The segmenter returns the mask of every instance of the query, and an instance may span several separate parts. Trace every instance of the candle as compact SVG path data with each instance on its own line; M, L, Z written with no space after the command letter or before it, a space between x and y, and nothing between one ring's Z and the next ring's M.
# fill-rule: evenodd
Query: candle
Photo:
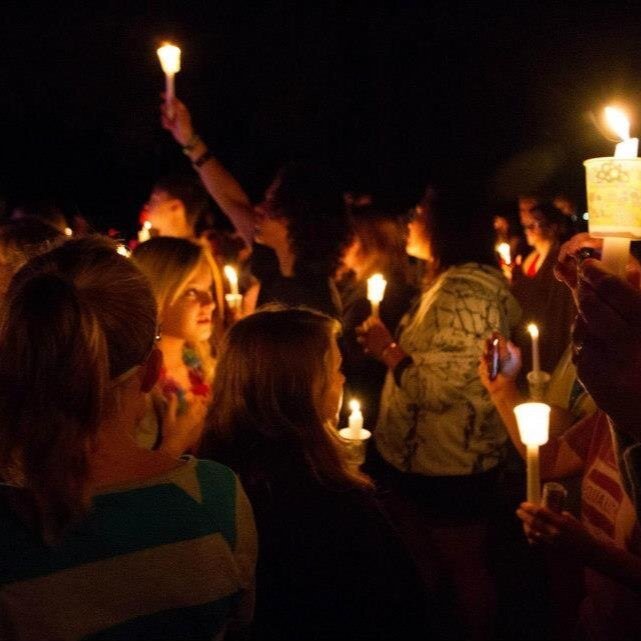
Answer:
M349 402L349 407L351 411L348 418L348 424L349 438L357 440L362 438L361 433L363 426L363 415L360 408L360 404L358 400L354 399Z
M636 158L638 154L638 138L631 138L629 134L630 126L629 121L626 116L621 110L611 107L605 107L605 118L609 126L617 136L621 137L621 142L616 145L614 158Z
M605 107L605 119L608 125L621 140L616 146L614 157L596 158L585 161L590 233L594 236L603 238L602 261L605 267L617 275L624 275L629 255L630 239L641 237L641 208L639 204L638 194L641 187L641 159L637 159L638 147L638 138L630 138L629 132L630 128L629 120L621 110L611 107Z
M380 273L376 273L367 280L367 297L371 304L371 312L372 316L378 317L379 313L379 306L381 301L383 300L387 282Z
M540 365L539 342L539 331L537 325L533 323L531 323L527 326L527 330L531 336L532 344L532 371L536 373L540 372Z
M119 254L125 257L129 258L131 254L131 252L123 243L117 245L116 252Z
M505 265L511 265L511 255L510 246L507 242L503 242L496 245L496 250Z
M544 403L530 402L518 405L514 408L521 440L526 447L527 453L526 457L527 471L527 501L534 503L540 503L541 495L539 463L539 447L548 441L550 406Z
M236 270L230 265L224 265L224 271L225 275L229 282L232 296L239 296L238 283L238 278Z
M68 236L72 236L73 234L73 230L69 227L65 227L64 232L65 235Z
M141 229L138 233L138 241L141 243L145 242L151 238L151 234L150 232L152 225L150 221L145 221Z
M176 73L180 71L180 62L181 50L177 47L167 43L157 49L157 54L160 60L161 66L166 78L166 84L165 97L167 109L167 115L170 119L173 118L173 110L172 103L175 96L174 79Z

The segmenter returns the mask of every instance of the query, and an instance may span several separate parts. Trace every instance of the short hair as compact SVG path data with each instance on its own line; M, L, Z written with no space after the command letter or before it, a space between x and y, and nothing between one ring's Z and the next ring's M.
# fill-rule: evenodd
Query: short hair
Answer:
M70 241L30 261L14 277L0 312L0 475L6 480L17 480L34 493L42 512L43 538L54 540L87 509L85 489L89 480L87 451L102 422L118 409L119 386L114 384L122 374L145 361L153 346L156 329L156 305L147 280L131 261L117 254L116 244L102 237L87 237Z
M288 222L288 234L296 259L294 269L296 273L307 272L329 275L333 274L339 266L342 253L349 240L349 225L342 193L334 178L326 168L304 162L290 162L279 169L276 177L277 185L274 195L274 204L279 212Z
M157 180L153 187L153 191L164 191L171 197L183 201L187 223L194 228L197 236L213 225L213 218L209 196L199 179L194 176L182 174L170 174Z
M335 319L314 310L269 305L233 325L224 338L213 384L209 442L215 449L227 453L229 464L242 474L279 474L274 456L292 456L303 466L307 473L321 483L339 486L353 485L370 486L367 478L348 469L339 435L334 428L324 424L319 413L319 396L328 384L327 361L332 342L341 325ZM250 452L255 452L266 469L252 470L248 462Z

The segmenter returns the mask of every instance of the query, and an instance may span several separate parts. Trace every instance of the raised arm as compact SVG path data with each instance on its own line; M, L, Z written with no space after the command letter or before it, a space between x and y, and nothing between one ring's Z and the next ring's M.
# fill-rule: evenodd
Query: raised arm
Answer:
M254 218L252 205L247 195L239 183L211 153L204 142L195 132L188 109L180 100L174 98L173 107L173 118L168 117L165 104L161 105L162 126L169 131L181 147L192 163L206 189L221 209L229 218L249 248L253 245L254 225Z

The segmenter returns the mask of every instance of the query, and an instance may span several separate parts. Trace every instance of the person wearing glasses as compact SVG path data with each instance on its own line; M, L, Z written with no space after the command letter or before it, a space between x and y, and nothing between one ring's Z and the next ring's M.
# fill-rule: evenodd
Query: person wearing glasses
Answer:
M70 241L30 261L15 275L0 313L0 593L0 637L7 639L219 639L234 621L243 628L250 623L253 607L256 534L250 505L237 477L223 464L142 448L132 436L146 407L145 397L155 384L163 362L157 347L157 305L145 276L106 239L89 237Z
M289 305L303 305L329 314L337 319L341 314L341 302L332 278L339 266L342 253L349 238L349 227L342 194L327 171L310 163L288 163L281 168L266 191L262 201L254 207L239 183L214 156L194 130L188 108L180 101L174 98L172 118L167 115L166 104L162 106L162 125L170 132L189 158L208 192L231 221L247 245L252 248L251 269L257 283L246 293L245 312L266 303L277 302Z

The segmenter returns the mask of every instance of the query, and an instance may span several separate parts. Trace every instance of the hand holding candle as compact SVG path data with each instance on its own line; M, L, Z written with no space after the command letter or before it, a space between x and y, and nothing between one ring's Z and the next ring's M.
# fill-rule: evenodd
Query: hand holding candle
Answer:
M371 312L372 316L379 317L379 310L380 302L383 300L387 282L380 273L376 273L367 280L367 297L371 304Z
M539 447L548 441L550 406L543 403L531 402L518 405L514 408L521 440L527 449L527 501L537 504L541 502L541 490L539 464Z
M180 62L181 50L175 46L168 43L157 49L157 54L160 60L161 66L166 78L165 98L167 107L167 115L169 119L173 118L173 109L172 104L175 96L174 79L176 73L180 71Z

